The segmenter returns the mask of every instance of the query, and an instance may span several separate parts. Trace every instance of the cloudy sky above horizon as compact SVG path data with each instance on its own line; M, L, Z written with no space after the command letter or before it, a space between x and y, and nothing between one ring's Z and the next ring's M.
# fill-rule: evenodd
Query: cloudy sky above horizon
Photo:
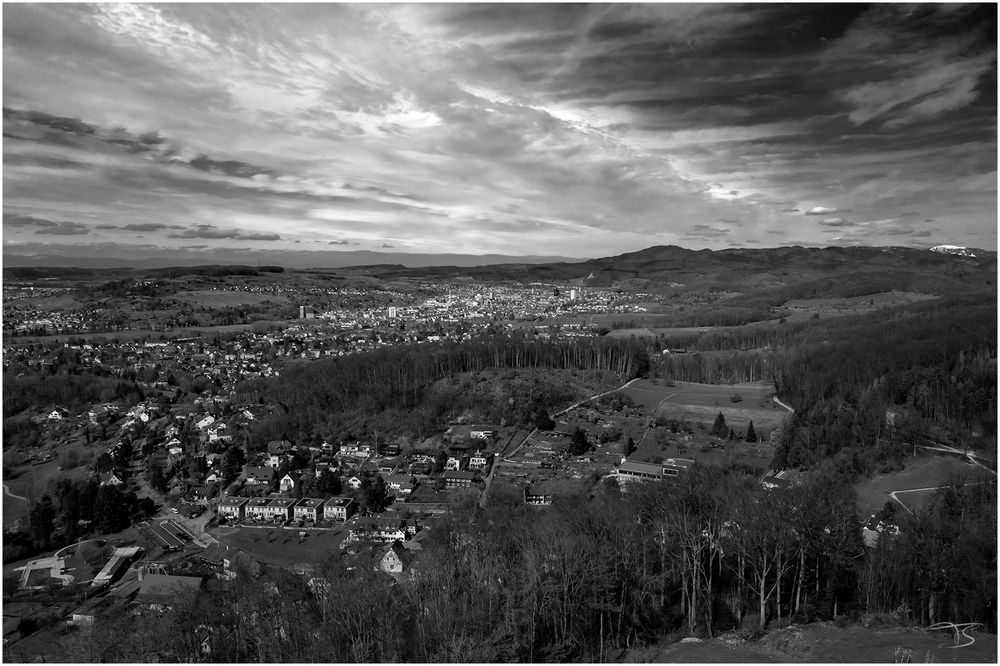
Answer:
M997 211L996 5L547 4L257 5L4 4L3 9L3 238L5 255L139 256L159 253L204 258L273 251L369 251L595 257L666 244L713 248L791 245L930 245L946 243L996 249Z

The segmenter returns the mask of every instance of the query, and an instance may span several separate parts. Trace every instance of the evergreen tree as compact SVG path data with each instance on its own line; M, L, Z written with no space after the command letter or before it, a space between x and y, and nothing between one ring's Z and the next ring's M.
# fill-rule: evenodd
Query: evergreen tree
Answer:
M752 420L749 423L748 428L746 432L745 441L749 443L753 443L759 441L755 433Z
M385 483L381 476L376 476L373 480L369 480L367 477L363 480L361 489L363 496L364 504L369 511L375 513L383 511L388 502L388 491Z
M577 427L574 432L568 451L570 455L581 455L589 450L590 446L588 441L587 434L581 429Z
M555 426L554 420L549 416L548 412L544 406L540 404L536 409L534 417L534 424L537 429L541 431L551 431Z
M56 513L51 498L46 494L33 504L28 517L30 535L39 549L46 549L51 539Z
M723 413L720 411L717 416L710 432L710 434L724 439L728 433L728 427Z

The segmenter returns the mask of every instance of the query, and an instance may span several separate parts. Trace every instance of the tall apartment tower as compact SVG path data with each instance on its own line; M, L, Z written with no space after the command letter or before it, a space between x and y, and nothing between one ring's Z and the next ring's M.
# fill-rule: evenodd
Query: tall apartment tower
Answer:
M301 319L305 319L305 306L299 306L299 318Z
M388 312L388 317L392 319L395 319L398 315L398 311L396 307L389 307Z

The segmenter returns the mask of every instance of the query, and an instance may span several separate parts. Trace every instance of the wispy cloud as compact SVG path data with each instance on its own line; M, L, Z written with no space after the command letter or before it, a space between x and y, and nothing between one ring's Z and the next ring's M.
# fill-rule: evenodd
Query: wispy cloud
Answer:
M208 254L241 240L291 250L321 244L330 253L353 247L380 250L387 237L399 251L432 252L443 244L457 252L593 256L689 240L715 247L759 240L785 242L793 224L799 239L825 243L826 220L900 218L893 226L853 224L872 244L898 237L921 238L930 217L956 241L996 242L996 58L995 8L985 5L511 5L429 4L374 5L50 4L4 5L4 243L39 241L37 232L90 235L100 242L160 243L165 249L201 238ZM823 219L803 226L802 213ZM919 217L902 217L896 211L921 211Z
M281 236L274 233L262 233L248 232L230 229L221 229L212 225L204 224L200 224L179 233L170 234L169 238L190 239L198 238L206 239L246 240L253 241L274 241L281 240Z

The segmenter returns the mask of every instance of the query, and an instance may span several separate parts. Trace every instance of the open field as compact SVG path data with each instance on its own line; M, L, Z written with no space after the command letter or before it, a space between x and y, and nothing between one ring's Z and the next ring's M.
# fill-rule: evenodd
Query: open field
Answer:
M630 662L692 663L892 663L896 658L896 652L908 650L911 663L997 663L997 635L973 632L975 643L967 647L952 649L949 632L926 632L917 628L891 628L867 629L856 625L840 628L829 621L804 625L799 625L772 632L759 641L742 643L719 638L699 642L675 643L664 648L634 650L622 660Z
M641 462L674 458L680 458L693 460L700 464L727 468L733 465L745 465L760 471L766 471L774 455L775 446L766 440L753 443L741 441L727 441L719 443L706 434L694 434L689 441L682 435L665 434L662 429L654 429L640 441L636 450L628 459Z
M259 562L278 565L305 564L317 565L338 554L340 542L347 536L347 528L332 530L229 527L216 527L209 532L224 544L240 549ZM299 538L299 531L305 531L308 536L303 540Z
M31 500L32 492L36 495L44 491L52 480L61 477L80 479L86 478L89 474L89 470L83 467L76 468L71 470L60 470L58 461L54 460L40 465L26 465L14 467L10 470L14 478L8 478L5 483L12 494L26 497Z
M650 380L642 379L632 383L624 392L628 394L638 403L642 404L652 411L662 402L695 406L723 406L734 405L760 407L765 407L769 404L775 404L770 400L774 389L768 384L763 382L726 385L702 384L691 382L674 381L672 386L655 383ZM736 393L742 398L742 402L733 403L729 400Z
M10 526L20 517L26 514L28 503L23 499L19 497L15 497L9 494L5 484L2 509L2 524L5 529Z
M941 455L929 455L905 459L905 469L901 471L878 475L855 485L858 515L866 518L883 507L890 498L889 493L895 491L942 486L962 478L970 482L979 481L986 472L982 469L961 460L955 456ZM931 493L907 493L899 497L912 511L928 498Z
M286 304L290 301L287 296L280 294L263 293L231 290L204 290L200 291L190 291L173 296L173 300L187 302L193 305L210 308L215 307L228 307L246 305L258 305L266 302Z
M728 424L740 431L745 429L751 420L759 437L766 438L772 430L780 426L789 412L772 401L773 390L768 384L761 382L730 385L714 385L675 381L672 386L655 383L649 380L638 380L622 391L649 411L652 415L694 423L711 424L720 411L724 415ZM734 394L742 399L738 402L731 402Z
M27 298L17 299L13 302L19 305L31 306L42 310L57 311L79 308L84 304L71 295L67 294L62 295Z
M793 309L799 309L822 314L862 314L876 311L883 308L891 307L938 298L931 295L912 292L891 291L861 296L838 298L793 299L786 302L782 307Z
M703 326L701 327L650 328L649 327L616 329L609 332L606 336L614 338L629 338L634 337L638 338L653 337L657 337L661 335L696 333L705 333L725 327L713 326Z

